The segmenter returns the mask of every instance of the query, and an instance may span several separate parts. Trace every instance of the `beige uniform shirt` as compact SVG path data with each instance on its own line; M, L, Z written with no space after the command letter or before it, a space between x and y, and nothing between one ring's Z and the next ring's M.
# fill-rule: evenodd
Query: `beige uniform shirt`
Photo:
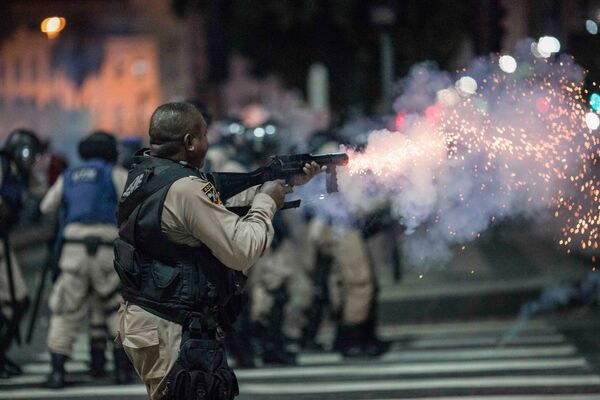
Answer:
M210 182L196 177L188 177L177 180L170 188L165 199L161 222L162 230L171 241L194 247L204 244L212 251L213 255L227 267L244 272L252 266L270 245L274 233L271 221L277 209L275 202L269 195L257 193L257 187L252 188L228 200L226 206L240 206L252 204L250 210L245 216L241 217L229 211L220 202L213 186Z

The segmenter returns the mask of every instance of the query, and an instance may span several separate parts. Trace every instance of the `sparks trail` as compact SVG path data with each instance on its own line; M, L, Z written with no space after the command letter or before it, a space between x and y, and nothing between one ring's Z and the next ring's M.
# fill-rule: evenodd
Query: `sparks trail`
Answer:
M362 152L350 152L350 162L343 190L350 191L361 186L356 176L371 174L379 187L391 196L395 213L407 226L409 234L416 231L415 240L441 242L446 246L472 239L495 220L510 216L537 216L548 210L565 221L560 244L598 248L600 197L600 183L592 170L600 156L599 138L589 122L589 106L585 104L582 72L569 56L553 60L535 60L530 56L519 58L519 67L513 75L498 70L498 58L476 61L472 68L460 71L455 87L448 78L445 87L437 87L435 99L421 114L404 119L401 131L381 130L370 132L368 147ZM475 90L465 91L460 87L464 82L475 83ZM427 70L424 74L436 75L450 76L442 72ZM423 252L416 247L413 255L423 260ZM473 82L460 79L468 76ZM414 96L413 91L403 96Z

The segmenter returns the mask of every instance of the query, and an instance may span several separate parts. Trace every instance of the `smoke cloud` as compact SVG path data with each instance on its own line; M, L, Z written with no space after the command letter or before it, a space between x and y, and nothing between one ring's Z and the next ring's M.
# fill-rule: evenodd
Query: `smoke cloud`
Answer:
M561 244L571 244L573 233L585 236L582 240L594 246L596 233L577 229L585 210L594 210L598 199L595 178L589 177L599 139L586 123L586 114L590 111L583 101L583 71L570 56L563 55L550 59L537 59L530 51L530 42L522 42L513 56L518 64L513 73L500 70L497 56L475 60L466 68L453 74L440 70L432 63L417 64L399 85L402 93L394 103L398 123L395 130L385 129L369 131L366 149L350 152L350 165L339 177L342 195L353 214L386 200L393 216L406 226L403 252L412 265L429 265L447 260L458 246L475 239L493 223L509 218L525 218L539 222L561 214L570 225L563 230ZM586 182L594 189L580 188Z

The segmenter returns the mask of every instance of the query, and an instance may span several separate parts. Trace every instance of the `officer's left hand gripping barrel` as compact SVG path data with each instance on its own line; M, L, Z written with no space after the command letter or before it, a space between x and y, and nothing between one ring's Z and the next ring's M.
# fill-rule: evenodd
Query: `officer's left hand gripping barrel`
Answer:
M279 155L272 157L270 161L266 165L248 173L213 173L212 177L220 195L221 200L224 201L251 187L270 181L279 179L283 179L288 183L292 183L293 177L304 174L303 167L308 163L315 162L321 167L326 166L326 188L328 193L338 192L337 175L337 167L347 165L349 160L347 153L332 153L318 155L307 154ZM291 208L300 206L300 199L292 202L286 202L283 208Z

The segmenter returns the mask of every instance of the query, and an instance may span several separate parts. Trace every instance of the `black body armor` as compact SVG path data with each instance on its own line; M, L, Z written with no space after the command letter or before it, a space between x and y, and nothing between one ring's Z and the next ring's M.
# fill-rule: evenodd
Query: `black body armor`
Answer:
M121 279L123 298L158 316L183 326L181 349L178 360L169 377L170 399L229 400L238 394L237 381L233 372L228 368L222 341L224 332L229 330L241 307L241 274L223 265L206 246L192 247L170 242L161 230L161 219L164 201L171 185L180 178L192 176L208 179L205 175L189 165L151 156L137 156L134 160L118 210L119 237L115 242L115 267ZM198 393L197 397L191 397L190 393Z

